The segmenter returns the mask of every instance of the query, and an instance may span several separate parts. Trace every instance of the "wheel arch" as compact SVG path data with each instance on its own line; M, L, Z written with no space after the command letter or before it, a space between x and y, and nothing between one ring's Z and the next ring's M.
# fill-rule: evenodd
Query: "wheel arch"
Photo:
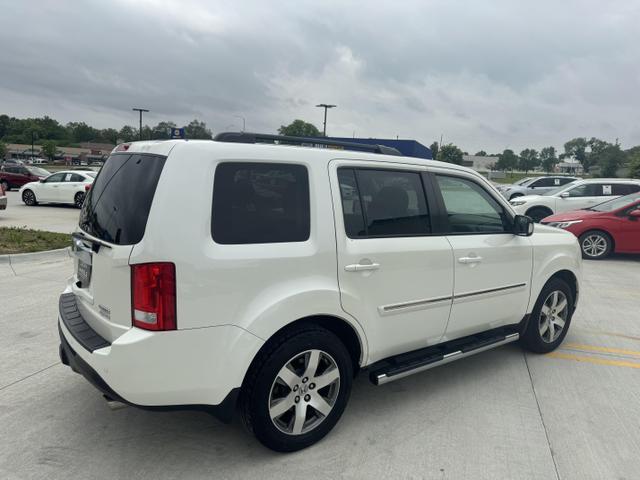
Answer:
M545 286L550 280L557 278L567 283L571 290L573 297L574 302L573 309L575 310L578 301L579 289L579 283L577 278L575 274L570 270L564 270L557 271L545 282Z

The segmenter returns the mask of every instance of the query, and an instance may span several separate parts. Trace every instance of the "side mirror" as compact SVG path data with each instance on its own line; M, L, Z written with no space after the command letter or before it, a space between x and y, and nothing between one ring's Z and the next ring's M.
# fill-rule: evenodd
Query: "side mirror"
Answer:
M513 234L521 236L532 236L534 229L534 222L532 218L528 216L524 215L516 215L514 219L514 227Z
M636 219L639 219L640 217L640 208L629 212L629 217Z
M562 198L568 198L570 196L569 192L564 192L559 196Z

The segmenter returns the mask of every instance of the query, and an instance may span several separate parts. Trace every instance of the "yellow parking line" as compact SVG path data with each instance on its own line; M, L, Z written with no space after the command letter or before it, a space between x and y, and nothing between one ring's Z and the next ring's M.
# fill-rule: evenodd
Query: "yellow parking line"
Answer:
M578 355L570 354L559 352L552 352L545 355L548 357L584 362L602 365L616 366L633 368L640 369L640 363L634 362L614 360L605 359L597 357L582 356Z
M570 343L566 343L561 346L561 348L583 350L597 352L610 353L626 355L632 356L636 356L640 357L640 351L636 351L621 349L605 347L585 345L579 344Z

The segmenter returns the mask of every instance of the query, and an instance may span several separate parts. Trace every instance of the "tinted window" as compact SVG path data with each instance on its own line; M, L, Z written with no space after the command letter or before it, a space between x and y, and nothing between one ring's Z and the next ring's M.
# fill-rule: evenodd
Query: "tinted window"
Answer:
M449 222L449 228L451 233L502 233L510 230L510 218L502 207L483 187L472 181L456 177L437 175L437 179L444 202Z
M582 184L568 191L570 197L600 196L602 196L603 188L607 187L600 184ZM608 187L610 192L610 184ZM611 193L606 194L611 196Z
M559 179L549 178L542 178L530 184L529 187L537 188L540 187L548 187L557 186L561 184L559 183L554 183Z
M4 167L4 171L7 173L16 174L18 169L15 167Z
M45 179L45 182L48 183L62 182L64 180L65 174L63 173L57 173L52 175L51 175Z
M352 238L423 235L431 233L430 221L425 194L420 174L413 172L365 169L339 169L339 176L346 232Z
M130 154L114 154L109 157L93 184L87 195L81 212L79 225L86 232L108 242L123 245L131 245L139 242L143 237L151 205L159 178L165 163L166 157L152 155Z
M557 179L555 180L559 180L558 186L559 185L565 185L572 182L576 180L575 178L567 177L568 178L563 178Z
M612 195L626 195L640 191L640 186L633 184L612 184Z
M85 179L82 175L76 174L71 174L69 178L70 179L65 179L65 181L72 182L84 182L85 180Z
M307 241L310 234L310 212L308 175L306 167L299 165L263 163L224 163L217 166L214 182L212 233L213 239L219 244L245 244Z

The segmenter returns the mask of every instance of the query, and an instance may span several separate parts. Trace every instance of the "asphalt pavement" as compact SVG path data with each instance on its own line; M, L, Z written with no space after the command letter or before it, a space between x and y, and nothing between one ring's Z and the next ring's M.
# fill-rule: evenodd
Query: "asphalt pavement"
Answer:
M203 413L186 412L156 413L130 408L111 411L93 386L59 362L56 317L58 296L72 268L71 260L34 264L0 265L0 479L279 479L347 478L512 479L637 479L640 465L640 257L616 257L609 260L585 263L585 277L578 310L562 348L549 355L526 354L513 344L382 386L372 386L363 375L357 379L345 414L332 433L316 446L293 454L277 454L266 449L243 430L238 420L228 426Z
M13 190L7 193L8 204L6 210L0 211L0 227L24 227L32 229L63 233L73 233L77 224L80 210L72 205L48 204L39 204L35 206L28 206L23 203L17 190Z

